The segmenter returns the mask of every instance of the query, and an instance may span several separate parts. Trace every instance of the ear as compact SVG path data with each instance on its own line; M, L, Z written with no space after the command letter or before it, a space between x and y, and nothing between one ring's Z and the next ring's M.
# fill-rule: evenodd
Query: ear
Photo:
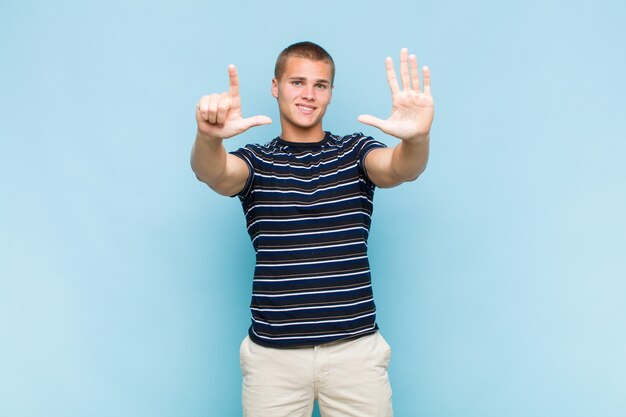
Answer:
M275 78L272 79L272 83L271 92L273 97L278 98L278 80Z

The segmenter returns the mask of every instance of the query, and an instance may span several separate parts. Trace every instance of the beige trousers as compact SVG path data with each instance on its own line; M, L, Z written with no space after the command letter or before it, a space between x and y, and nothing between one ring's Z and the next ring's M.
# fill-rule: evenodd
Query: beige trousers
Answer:
M321 417L392 417L392 393L387 372L391 354L390 347L379 332L355 339L306 348L276 349L261 346L253 342L246 336L240 347L240 363L242 371L242 400L244 417L311 417L314 404L314 400L318 400Z

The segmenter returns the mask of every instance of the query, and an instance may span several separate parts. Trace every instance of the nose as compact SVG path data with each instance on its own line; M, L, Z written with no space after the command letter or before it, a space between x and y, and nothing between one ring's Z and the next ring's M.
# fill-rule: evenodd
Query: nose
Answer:
M315 99L315 91L314 86L310 85L306 85L302 90L301 97L306 100L310 101L314 101Z

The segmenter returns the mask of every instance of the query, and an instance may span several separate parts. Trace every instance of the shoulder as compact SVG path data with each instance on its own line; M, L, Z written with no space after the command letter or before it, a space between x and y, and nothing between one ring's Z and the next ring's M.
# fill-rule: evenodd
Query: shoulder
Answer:
M345 135L330 134L330 141L334 144L340 145L354 143L362 139L366 136L361 132L356 132L351 134Z
M353 148L363 142L366 137L362 132L356 132L351 134L346 135L342 135L330 134L329 137L328 144L333 147L348 149Z
M278 145L276 139L272 139L264 144L255 143L251 143L230 152L232 154L260 158L269 157L276 152Z
M278 143L277 139L273 139L263 144L257 143L252 143L245 145L242 149L246 149L252 152L257 153L265 154L272 153L278 148Z
M331 139L338 148L343 148L346 150L357 150L359 153L363 150L368 149L374 147L388 147L384 143L377 140L372 137L365 134L361 132L356 132L351 134L342 136L338 135L331 135Z

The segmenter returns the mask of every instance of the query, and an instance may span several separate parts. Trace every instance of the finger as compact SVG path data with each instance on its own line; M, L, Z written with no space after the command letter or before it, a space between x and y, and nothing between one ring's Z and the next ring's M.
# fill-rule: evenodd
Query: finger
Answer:
M403 89L411 89L409 72L408 57L408 48L402 48L400 55L400 71Z
M422 71L423 75L424 83L424 93L428 95L432 95L431 92L431 81L430 70L428 66L424 66Z
M362 123L375 127L381 130L382 130L386 123L385 120L380 119L370 115L360 115L357 120Z
M205 121L208 121L208 109L209 97L207 96L203 96L197 106L197 108L200 113L201 118Z
M230 108L231 100L230 96L227 94L223 94L220 98L217 107L216 124L220 125L224 125L229 108Z
M217 113L218 97L212 95L209 101L208 106L208 111L207 109L208 116L207 121L211 124L215 124L217 120Z
M204 120L204 117L201 110L201 99L195 106L196 117L197 117Z
M395 71L393 65L393 61L391 57L387 57L386 60L386 70L388 82L392 93L392 95L398 92L399 90L399 86L396 77Z
M415 91L420 92L420 81L419 77L417 59L415 55L410 55L409 57L410 71L412 84Z
M272 121L269 117L261 115L257 115L249 118L243 119L241 120L242 126L243 129L244 127L244 131L256 126L271 124L273 122Z
M237 71L235 66L231 64L228 68L230 83L230 93L231 97L235 97L239 96L239 81Z

